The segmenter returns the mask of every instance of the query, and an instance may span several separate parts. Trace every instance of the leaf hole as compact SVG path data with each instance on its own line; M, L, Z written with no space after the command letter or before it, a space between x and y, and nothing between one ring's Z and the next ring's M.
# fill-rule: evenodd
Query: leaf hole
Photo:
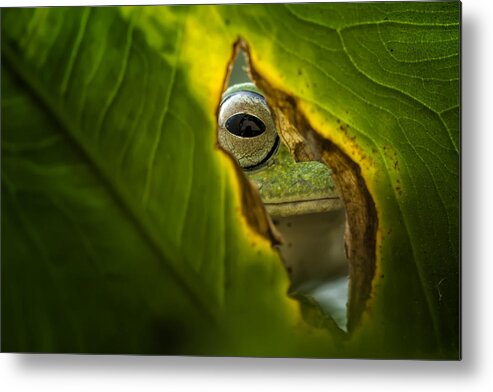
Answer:
M297 98L272 87L250 62L249 47L242 39L235 44L225 81L225 90L242 83L253 82L265 98L275 123L282 145L270 163L256 171L246 173L245 181L255 186L245 186L246 202L243 211L254 227L263 211L259 212L255 200L256 194L247 189L257 189L270 217L267 224L275 225L275 229L267 230L265 221L259 231L269 233L273 244L278 248L291 281L290 295L298 299L308 320L316 315L315 323L320 324L320 320L329 320L322 325L336 328L345 332L354 330L366 308L375 271L376 210L357 165L332 142L324 138L312 128L309 122L297 108ZM303 73L298 71L298 76L302 77ZM280 242L277 232L282 236Z

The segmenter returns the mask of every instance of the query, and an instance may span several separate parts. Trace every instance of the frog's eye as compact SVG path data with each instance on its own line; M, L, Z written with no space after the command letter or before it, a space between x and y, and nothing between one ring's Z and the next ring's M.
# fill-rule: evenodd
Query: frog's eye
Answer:
M232 153L242 168L247 170L258 169L267 163L276 153L279 143L279 139L271 113L263 96L259 93L252 91L254 85L248 84L246 89L227 90L220 105L218 120L218 136L219 144L226 150Z
M255 137L260 135L265 132L266 127L264 123L258 118L252 115L245 113L238 113L228 118L225 123L225 128L231 133L238 136L247 138L250 137Z

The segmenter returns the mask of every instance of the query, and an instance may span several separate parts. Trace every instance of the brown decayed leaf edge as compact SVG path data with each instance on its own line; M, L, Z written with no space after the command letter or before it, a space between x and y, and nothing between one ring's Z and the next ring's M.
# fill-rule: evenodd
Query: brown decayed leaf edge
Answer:
M268 104L273 110L275 120L281 133L287 132L286 138L303 141L289 146L297 160L315 159L318 157L332 169L334 182L345 204L347 218L346 243L346 249L348 258L350 282L349 291L348 320L348 331L353 330L358 324L372 294L372 282L375 274L376 264L376 237L378 225L377 211L373 200L369 192L359 166L336 145L316 131L305 116L297 107L297 99L271 86L268 81L257 71L251 62L250 50L248 44L240 38L235 45L235 52L240 48L244 50L248 59L250 77L261 91L265 94ZM281 126L286 121L290 124Z

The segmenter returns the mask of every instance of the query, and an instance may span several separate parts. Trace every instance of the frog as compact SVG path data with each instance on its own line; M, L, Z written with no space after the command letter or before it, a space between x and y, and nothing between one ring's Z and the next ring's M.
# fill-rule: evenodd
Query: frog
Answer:
M319 295L319 303L325 302L327 310L343 329L346 315L346 297L338 290L337 298L327 298L327 293L317 293L324 282L333 282L342 287L342 293L348 287L347 262L344 248L345 214L344 204L334 183L332 170L324 163L319 161L309 161L297 162L281 138L264 95L252 82L233 84L223 93L218 112L218 144L232 155L252 184L258 191L265 208L284 240L279 249L291 279L290 293L303 292L310 292L315 296Z

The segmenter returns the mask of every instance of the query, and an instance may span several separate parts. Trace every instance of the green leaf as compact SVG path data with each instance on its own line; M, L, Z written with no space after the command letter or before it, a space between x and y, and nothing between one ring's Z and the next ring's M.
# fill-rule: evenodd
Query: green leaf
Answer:
M455 358L459 355L458 206L459 2L447 3L404 3L228 6L2 9L2 350L7 351L117 352L183 354L338 357L342 356ZM310 125L299 133L314 135L324 159L334 159L327 149L328 142L351 164L374 211L375 242L369 244L376 270L354 276L369 292L361 294L353 289L353 300L364 314L346 339L325 326L318 313L302 316L297 302L286 295L289 281L277 254L270 246L275 237L260 202L231 158L215 147L216 112L235 41L241 36L248 44L253 76L278 114ZM343 193L349 213L355 217L363 208Z

